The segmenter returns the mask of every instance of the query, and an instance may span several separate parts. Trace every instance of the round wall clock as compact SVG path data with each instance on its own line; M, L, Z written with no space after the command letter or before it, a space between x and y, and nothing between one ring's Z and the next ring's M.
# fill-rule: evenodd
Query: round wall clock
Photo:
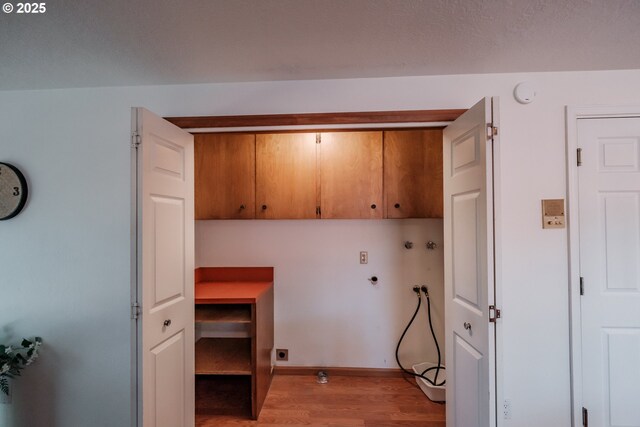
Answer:
M19 214L26 202L28 193L27 183L23 174L14 166L10 164L0 162L0 220L4 220L12 218Z

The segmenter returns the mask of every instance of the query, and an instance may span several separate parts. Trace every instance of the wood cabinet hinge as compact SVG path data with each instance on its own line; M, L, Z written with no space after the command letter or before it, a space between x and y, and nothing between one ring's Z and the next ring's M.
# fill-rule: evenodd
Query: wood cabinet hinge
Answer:
M496 308L495 305L490 305L489 308L489 322L494 323L495 323L497 319L501 318L501 310Z
M137 320L140 316L141 312L140 304L137 302L133 302L131 305L131 317L133 320Z
M318 133L316 135L316 144L320 144L321 142L321 135L322 134Z
M577 148L577 167L582 166L582 148Z

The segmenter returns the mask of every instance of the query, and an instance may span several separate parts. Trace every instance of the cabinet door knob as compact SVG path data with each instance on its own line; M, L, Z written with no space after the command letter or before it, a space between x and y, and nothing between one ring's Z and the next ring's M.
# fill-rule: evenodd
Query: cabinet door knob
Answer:
M262 210L266 210L267 209L267 205L262 205Z
M377 205L376 207L376 204L372 204L371 207L371 209L376 209Z
M242 210L246 209L245 208L245 205L243 204L241 204L239 209Z
M165 327L169 327L170 326L172 322L171 319L166 319L163 323L163 324Z
M393 206L397 209L400 208L400 204L398 203L397 203Z

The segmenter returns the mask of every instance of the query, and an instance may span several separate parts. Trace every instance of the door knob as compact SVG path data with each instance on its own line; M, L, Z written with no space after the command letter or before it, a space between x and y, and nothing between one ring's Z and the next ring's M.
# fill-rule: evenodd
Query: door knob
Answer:
M465 322L464 325L464 329L470 331L471 331L472 326L471 325L469 322Z
M171 324L172 323L171 319L166 319L168 320L165 320L163 324L165 327L169 327Z

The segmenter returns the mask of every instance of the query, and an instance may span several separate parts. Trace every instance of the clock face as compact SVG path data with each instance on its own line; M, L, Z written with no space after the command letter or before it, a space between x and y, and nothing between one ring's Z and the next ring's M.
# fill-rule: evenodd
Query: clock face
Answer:
M23 208L26 202L27 196L27 184L23 174L15 167L9 164L0 162L0 220L8 219L17 215Z

